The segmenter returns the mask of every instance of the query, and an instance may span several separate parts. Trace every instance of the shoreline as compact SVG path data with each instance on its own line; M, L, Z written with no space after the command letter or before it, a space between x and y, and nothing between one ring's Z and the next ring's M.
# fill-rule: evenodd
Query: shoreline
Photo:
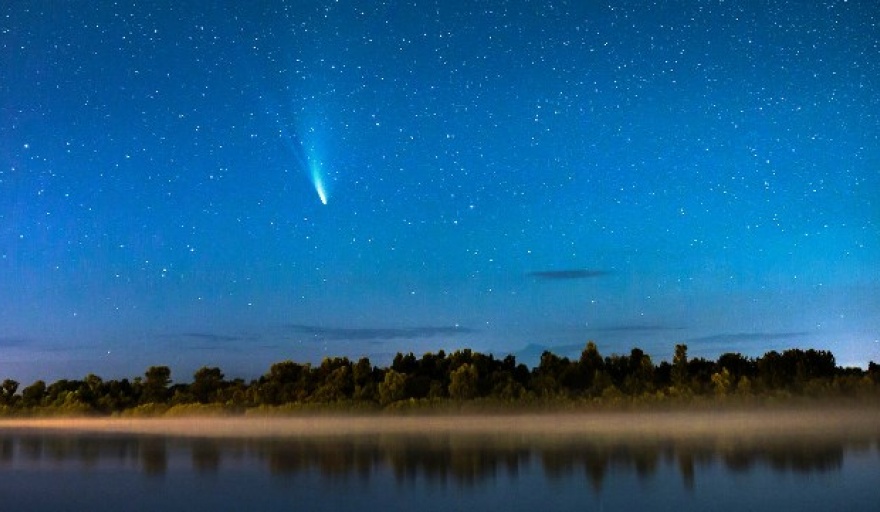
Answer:
M654 411L563 413L458 414L390 416L386 415L216 416L136 418L118 417L91 418L81 417L0 419L0 433L30 433L80 435L139 435L193 438L332 438L386 435L490 435L597 440L684 440L702 438L756 438L781 440L794 437L880 438L880 408L865 409L824 407L803 409L767 409L724 411Z

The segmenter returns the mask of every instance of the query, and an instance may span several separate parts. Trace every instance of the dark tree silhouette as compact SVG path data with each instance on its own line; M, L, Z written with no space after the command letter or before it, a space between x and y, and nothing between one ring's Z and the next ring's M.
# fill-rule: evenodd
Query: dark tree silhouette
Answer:
M442 351L417 358L411 353L397 354L389 368L377 368L365 357L355 363L344 357L326 358L316 367L287 360L271 365L268 372L250 383L238 378L227 382L219 367L202 367L194 373L192 383L171 384L171 369L166 366L151 366L141 378L106 381L91 373L82 380L59 380L48 385L40 379L18 393L19 383L9 378L0 383L0 409L4 414L29 413L41 408L76 414L112 414L146 404L160 404L175 407L193 403L214 404L238 413L247 407L301 404L340 404L373 407L399 405L409 407L452 401L456 403L473 400L499 404L537 403L556 404L634 403L658 400L691 400L701 395L720 402L771 396L775 400L792 396L873 398L880 396L880 367L871 361L866 372L859 368L839 368L831 351L794 349L768 352L755 360L736 353L725 353L715 361L688 357L686 344L676 345L672 361L655 365L650 355L635 347L626 355L601 356L595 343L589 341L575 362L545 350L538 365L531 370L511 355L499 360L495 356L464 349L448 354Z
M459 400L468 400L477 396L478 372L475 366L469 363L465 363L453 371L450 376L449 395L452 399Z
M202 367L193 374L193 381L189 388L190 392L195 400L200 403L205 404L217 401L222 398L221 394L224 386L224 375L220 369L216 367Z
M676 344L675 351L672 364L671 375L672 384L681 392L686 392L689 388L688 362L687 353L688 347L684 344Z
M169 367L165 366L150 366L145 373L145 375L140 402L144 404L149 403L165 403L169 396L169 392L168 387L171 381L171 371Z
M10 379L5 379L0 386L0 405L5 405L10 406L14 405L17 398L15 394L19 386L17 381Z
M22 404L26 407L35 407L41 405L43 398L45 397L47 388L46 383L42 380L38 380L22 390Z

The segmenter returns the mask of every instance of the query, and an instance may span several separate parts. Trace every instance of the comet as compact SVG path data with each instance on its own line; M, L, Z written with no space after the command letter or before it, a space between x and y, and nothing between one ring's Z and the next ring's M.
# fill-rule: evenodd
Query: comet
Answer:
M301 119L297 122L291 123L289 117L284 115L275 107L279 106L270 102L265 105L267 114L275 120L278 135L283 144L289 149L297 170L304 175L312 184L322 205L328 205L329 192L326 180L327 176L324 170L324 163L320 156L320 128L315 126L307 124ZM305 115L301 110L300 114Z
M323 163L316 155L317 151L314 145L306 145L296 134L290 133L285 128L280 128L279 132L281 136L286 142L291 151L298 166L309 178L322 204L327 206L329 194L324 180ZM308 130L309 134L315 130Z
M310 168L311 179L315 189L322 204L327 206L328 200L326 190L320 171L320 165L314 162L311 163Z

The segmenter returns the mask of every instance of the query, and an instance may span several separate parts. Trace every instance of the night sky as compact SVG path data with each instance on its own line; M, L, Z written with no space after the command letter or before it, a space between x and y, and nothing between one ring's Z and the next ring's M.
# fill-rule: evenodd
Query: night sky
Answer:
M12 0L0 7L0 375L28 383L38 378L132 377L154 364L170 365L176 380L188 381L199 366L220 366L229 377L255 378L280 359L318 363L324 356L368 357L384 365L397 353L471 348L532 363L541 349L575 357L591 338L605 356L641 347L657 361L671 359L675 343L687 343L692 356L716 357L727 351L753 356L792 347L831 349L842 366L880 361L880 10L874 0L737 2L733 1L435 1L141 2Z

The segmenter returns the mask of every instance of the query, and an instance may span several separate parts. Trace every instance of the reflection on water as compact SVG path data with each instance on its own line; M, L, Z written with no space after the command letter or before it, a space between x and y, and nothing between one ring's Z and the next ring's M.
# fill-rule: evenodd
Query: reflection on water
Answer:
M452 435L371 436L347 438L243 439L194 439L157 437L68 435L5 433L0 439L0 469L45 469L126 468L151 476L160 476L175 468L206 475L234 468L263 471L276 475L318 474L325 478L369 480L375 472L389 472L398 485L416 481L437 482L472 486L501 475L515 481L520 473L535 467L550 481L583 474L594 490L601 490L609 472L628 472L640 478L649 478L658 471L677 471L686 489L692 489L698 484L701 468L720 467L731 473L747 473L759 467L775 472L801 474L839 472L848 453L877 455L877 440L794 439L784 442L709 440L686 442L624 442L607 443L555 438L550 440L516 437L483 437Z

